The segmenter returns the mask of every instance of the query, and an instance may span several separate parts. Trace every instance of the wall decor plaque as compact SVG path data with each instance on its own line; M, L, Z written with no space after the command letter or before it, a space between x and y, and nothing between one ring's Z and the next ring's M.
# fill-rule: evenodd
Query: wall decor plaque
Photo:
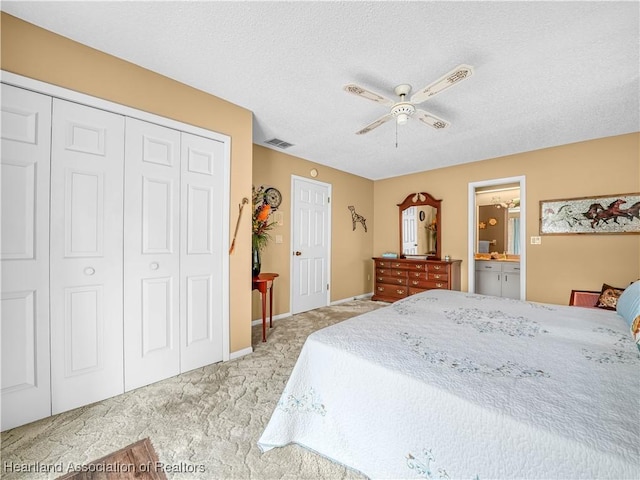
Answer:
M540 201L540 235L566 234L613 234L640 233L640 193L598 196Z

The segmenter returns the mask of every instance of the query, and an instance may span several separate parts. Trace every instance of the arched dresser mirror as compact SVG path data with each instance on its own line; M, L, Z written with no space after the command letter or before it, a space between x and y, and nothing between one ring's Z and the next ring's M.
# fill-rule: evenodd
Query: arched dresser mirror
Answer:
M418 192L407 196L403 202L399 204L399 222L401 258L413 258L411 257L434 259L439 260L441 256L441 200L436 199L426 192Z

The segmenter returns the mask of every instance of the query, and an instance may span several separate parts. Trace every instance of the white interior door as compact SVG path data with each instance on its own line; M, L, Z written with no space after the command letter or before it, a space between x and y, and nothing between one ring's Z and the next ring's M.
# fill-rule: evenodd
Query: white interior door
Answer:
M292 177L292 247L293 251L292 262L292 314L298 313L328 305L330 242L330 207L329 202L331 185L298 177Z
M0 257L2 290L0 314L1 334L1 381L2 431L51 415L49 341L49 190L51 111L51 97L2 84L1 159L1 201L0 206L1 230Z
M54 414L97 401L123 392L123 303L122 296L123 260L123 189L124 117L70 102L54 99L53 112L51 174L51 359L52 409Z
M137 388L180 373L179 330L179 292L180 158L180 132L175 130L127 117L126 122L125 160L125 198L126 202L124 240L124 313L125 391Z
M223 360L223 321L227 321L224 314L223 285L224 278L222 261L224 244L222 232L224 196L226 192L224 166L225 146L223 142L185 133L181 135L181 220L180 263L181 371L183 372Z

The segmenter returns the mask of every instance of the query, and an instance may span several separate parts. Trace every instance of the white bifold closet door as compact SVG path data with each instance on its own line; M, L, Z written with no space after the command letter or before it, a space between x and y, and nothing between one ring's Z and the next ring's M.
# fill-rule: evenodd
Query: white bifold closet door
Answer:
M222 238L217 233L221 220L220 206L224 194L222 169L224 150L224 143L127 117L126 124L125 194L125 268L124 275L125 321L125 389L130 390L196 368L222 360L222 304L220 282Z
M225 146L223 142L185 133L181 134L181 224L180 269L181 289L180 293L181 337L181 371L183 372L223 360L222 324L224 320L222 290L222 259L226 253L222 250L223 241L221 233L223 196L225 196L224 165Z
M125 391L137 388L180 373L180 314L179 310L180 268L179 234L180 220L180 132L136 119L126 118L125 197L126 201L125 226L125 266L124 289L125 313Z
M54 414L116 395L124 392L123 369L123 200L124 116L54 98L51 156L51 235L50 242L51 280L50 284L52 409Z
M2 289L0 314L1 334L1 383L2 431L51 415L49 337L49 188L51 116L51 97L2 84L1 159L1 248L0 252Z

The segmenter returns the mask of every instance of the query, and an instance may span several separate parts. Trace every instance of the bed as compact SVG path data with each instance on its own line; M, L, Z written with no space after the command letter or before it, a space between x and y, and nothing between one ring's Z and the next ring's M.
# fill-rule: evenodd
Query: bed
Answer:
M546 304L444 290L431 290L318 331L308 337L282 395L258 443L263 452L294 442L373 478L548 479L635 479L640 478L640 355L624 320L613 311Z

